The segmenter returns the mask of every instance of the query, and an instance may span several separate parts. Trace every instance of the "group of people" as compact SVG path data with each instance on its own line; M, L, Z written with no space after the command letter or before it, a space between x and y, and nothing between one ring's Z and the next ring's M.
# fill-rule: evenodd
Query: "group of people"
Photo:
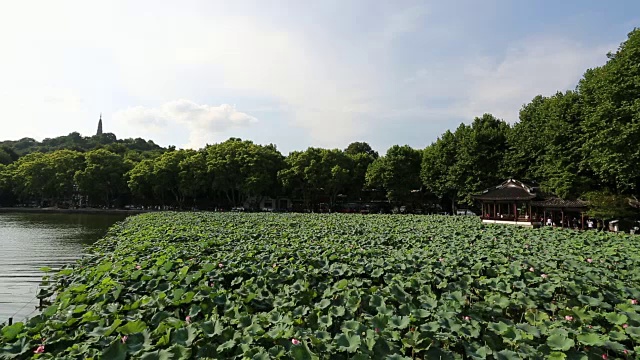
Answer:
M572 228L577 229L581 229L583 225L579 219L575 217L571 218L567 217L562 220L547 218L544 225L548 226ZM593 230L595 229L600 230L604 228L604 224L600 221L595 221L592 219L587 219L584 223L584 230Z
M568 228L581 229L581 222L575 217L571 218L573 219L568 218L564 218L564 222L560 221L555 221L551 218L547 218L545 225L548 226L559 226ZM584 230L593 230L604 231L606 228L604 222L600 220L587 219L584 224Z

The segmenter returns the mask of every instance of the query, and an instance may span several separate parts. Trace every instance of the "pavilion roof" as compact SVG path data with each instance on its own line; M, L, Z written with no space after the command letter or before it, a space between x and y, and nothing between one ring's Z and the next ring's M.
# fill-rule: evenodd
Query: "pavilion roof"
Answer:
M538 196L537 189L525 184L520 181L512 179L509 179L501 184L487 189L481 193L472 195L473 198L477 200L494 201L517 200L532 200Z
M549 208L583 208L588 206L588 202L579 199L575 200L570 200L554 197L539 201L532 201L531 206L537 206Z

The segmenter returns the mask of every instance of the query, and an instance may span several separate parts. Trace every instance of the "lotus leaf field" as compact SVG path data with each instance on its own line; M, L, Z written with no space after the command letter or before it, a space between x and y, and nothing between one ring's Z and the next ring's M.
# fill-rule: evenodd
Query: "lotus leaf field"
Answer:
M634 236L544 228L534 229L482 224L476 217L310 214L155 213L133 217L113 227L90 251L90 255L74 265L50 276L46 296L55 296L52 305L28 321L1 328L0 358L85 359L197 359L593 359L636 358L640 350L640 242Z

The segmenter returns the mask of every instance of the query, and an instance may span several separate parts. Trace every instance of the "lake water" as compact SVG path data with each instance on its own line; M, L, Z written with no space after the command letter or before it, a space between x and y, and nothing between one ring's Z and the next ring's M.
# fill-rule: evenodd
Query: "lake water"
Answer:
M124 219L127 215L60 214L9 213L0 213L0 324L6 322L9 317L13 317L15 322L37 313L38 300L34 298L38 291L40 282L44 273L39 269L46 267L57 269L66 264L72 263L83 255L86 247L101 238L112 224Z

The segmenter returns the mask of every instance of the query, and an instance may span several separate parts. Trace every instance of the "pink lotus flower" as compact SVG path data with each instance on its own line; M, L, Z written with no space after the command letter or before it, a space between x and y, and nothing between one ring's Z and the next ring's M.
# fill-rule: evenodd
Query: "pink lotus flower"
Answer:
M221 263L218 264L219 268L223 268L225 266Z
M294 338L293 337L291 341L293 345L299 345L300 343L300 341Z
M128 338L128 336L126 335L124 336L123 336L121 340L123 344L125 344Z
M36 354L40 354L44 353L45 349L45 345L43 344L39 346L38 347L35 351L34 349L34 353Z
M602 359L608 359L608 356L606 354L602 354Z
M638 301L636 299L632 299L630 300L631 304L636 305L638 304Z
M445 261L444 260L444 258L440 257L438 261L441 262Z
M627 349L624 349L623 352L625 355L629 355L627 354L629 353Z
M590 258L589 258L585 260L589 263L592 263L594 261Z
M141 266L140 265L136 265L136 269L140 270L141 268Z
M378 333L380 332L380 329L376 327L374 330L377 334Z
M622 327L626 329L629 325L627 324L623 324Z
M185 321L188 323L186 324L190 324L191 322L191 318L190 316L186 316Z
M271 267L276 268L277 266L277 264L273 264L273 266Z
M465 316L462 318L466 321L469 321L470 319L470 317L469 316Z
M541 274L541 277L545 279L549 277L548 276L547 274Z
M535 271L534 267L530 267L529 270L530 272L534 272Z
M566 315L565 318L565 320L569 321L573 321L573 317L569 315Z

